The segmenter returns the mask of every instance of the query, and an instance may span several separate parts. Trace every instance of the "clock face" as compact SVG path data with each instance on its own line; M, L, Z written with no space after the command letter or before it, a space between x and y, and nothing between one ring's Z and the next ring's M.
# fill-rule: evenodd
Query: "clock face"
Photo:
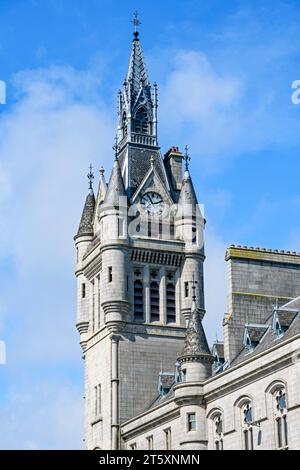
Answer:
M161 215L163 212L165 206L162 197L158 194L154 192L149 192L144 195L141 200L141 204L143 208L148 214L155 215Z

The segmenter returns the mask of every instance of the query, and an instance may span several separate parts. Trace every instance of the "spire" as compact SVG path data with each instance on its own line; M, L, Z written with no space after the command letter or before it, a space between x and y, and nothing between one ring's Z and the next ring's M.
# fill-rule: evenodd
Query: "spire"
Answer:
M148 75L144 61L143 55L140 42L138 38L138 32L134 34L137 34L133 40L130 58L127 76L126 80L130 85L130 90L133 98L137 96L141 88L150 88L150 82L148 78Z
M115 158L111 175L107 190L104 201L104 206L111 206L115 208L119 208L122 203L121 198L127 197L121 172L119 161L117 157L118 150L118 146L116 143L113 148L115 151Z
M85 236L92 236L94 232L93 225L94 216L95 208L95 199L93 189L93 183L94 177L92 165L90 165L89 170L90 170L87 176L89 181L89 194L87 195L80 222L78 231L76 237Z
M197 358L203 358L203 356L208 359L212 359L211 353L209 348L204 330L202 324L200 311L198 310L196 302L196 293L195 295L196 288L193 274L192 289L193 291L192 304L190 316L184 344L184 347L180 359Z

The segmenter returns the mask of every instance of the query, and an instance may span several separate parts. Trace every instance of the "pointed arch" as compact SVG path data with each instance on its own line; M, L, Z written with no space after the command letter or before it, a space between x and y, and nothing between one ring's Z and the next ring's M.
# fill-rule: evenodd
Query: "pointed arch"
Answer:
M149 134L149 117L146 109L144 106L140 106L137 110L134 117L134 132L139 133L145 134Z

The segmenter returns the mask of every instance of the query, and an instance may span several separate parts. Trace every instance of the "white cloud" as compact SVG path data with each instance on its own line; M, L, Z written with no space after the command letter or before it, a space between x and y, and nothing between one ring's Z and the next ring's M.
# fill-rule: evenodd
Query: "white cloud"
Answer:
M83 404L82 395L78 389L63 380L52 380L48 378L42 381L15 383L10 386L8 400L5 406L0 406L0 448L7 450L14 449L27 450L56 449L83 449Z
M240 57L235 58L240 66L230 73L230 68L212 61L209 57L199 50L194 51L176 51L168 55L173 60L168 63L169 71L164 82L160 88L160 108L159 112L160 128L164 141L174 141L174 134L179 142L188 141L194 161L201 162L201 171L219 171L233 159L251 153L268 149L285 150L296 143L300 125L295 118L290 100L290 83L284 89L281 81L273 80L271 86L263 67L257 70L257 76L253 78L253 62L242 67L243 61ZM277 63L277 58L267 56L268 51L260 51L257 59L261 65L268 57L270 70L269 77ZM277 113L279 105L282 113Z
M15 384L15 390L0 407L1 435L1 448L65 448L80 447L83 434L80 424L83 407L81 396L75 385L83 375L78 335L75 328L76 311L75 300L75 280L74 273L75 261L73 241L88 188L86 176L90 162L94 163L96 175L101 165L112 164L113 118L99 97L99 78L90 73L79 72L69 67L52 67L45 70L26 71L16 75L14 80L15 104L9 110L3 107L0 117L0 207L1 211L0 228L0 259L11 257L10 272L2 271L2 295L6 298L0 299L2 322L1 339L5 340L7 348L7 363L5 373L10 386L21 371L28 377L22 384ZM57 380L58 373L65 372L65 380Z

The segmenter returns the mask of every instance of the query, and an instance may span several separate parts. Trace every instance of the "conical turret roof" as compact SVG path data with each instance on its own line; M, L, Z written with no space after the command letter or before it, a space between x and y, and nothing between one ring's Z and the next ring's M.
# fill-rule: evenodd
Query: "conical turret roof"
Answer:
M85 204L83 210L79 227L76 238L77 237L89 235L93 235L93 224L95 208L95 199L94 194L91 190L90 192L86 198Z
M118 159L115 159L110 179L105 197L104 202L104 206L110 206L115 208L119 208L121 203L125 204L124 203L124 199L121 199L127 197L127 196L122 176L120 166Z
M197 307L195 299L194 298L192 305L190 316L182 353L180 357L185 357L206 356L211 357L211 354L206 337L202 324L200 312Z
M182 182L182 186L181 190L178 204L181 205L191 205L194 207L196 207L198 203L197 198L192 181L189 171L187 171L189 170L185 171L184 177Z

